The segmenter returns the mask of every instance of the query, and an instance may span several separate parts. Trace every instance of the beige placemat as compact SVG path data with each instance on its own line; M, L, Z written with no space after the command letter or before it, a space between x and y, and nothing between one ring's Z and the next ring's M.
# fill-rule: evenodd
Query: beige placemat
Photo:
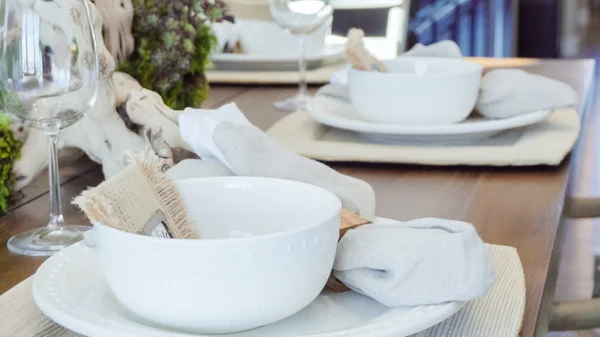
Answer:
M209 69L206 73L207 78L210 83L221 84L279 84L288 85L297 84L299 80L299 73L295 71L232 71L213 69ZM536 59L524 59L526 58L512 59L482 58L467 58L470 60L481 64L487 68L510 67L521 67L534 66L540 62ZM345 64L335 64L307 71L307 79L310 84L328 84L332 73L343 69Z
M447 320L425 331L412 337L504 337L517 336L521 326L525 303L525 282L523 270L516 249L507 246L489 245L493 256L497 278L496 283L487 297L471 301L459 312ZM32 298L32 276L7 292L0 297L0 337L29 337L33 336L54 337L75 337L80 335L59 326L38 310Z
M14 287L0 297L0 337L76 337L81 335L77 334L58 325L44 315L36 306L33 299L32 291L33 275Z
M283 84L287 85L298 84L299 80L299 73L296 71L230 71L211 69L205 72L209 83L220 84ZM331 74L344 68L344 64L335 64L307 71L307 80L309 84L324 84L329 83Z
M581 126L580 118L575 109L558 109L544 121L537 124L504 132L487 139L464 145L395 145L372 142L359 133L328 127L313 121L306 112L297 112L285 117L268 130L268 134L281 143L302 155L319 160L330 161L421 164L426 165L471 165L506 166L558 165L570 151L578 138Z
M270 2L267 0L224 0L227 7L233 16L237 19L259 20L262 21L272 21L273 19L271 15L270 8Z
M489 294L485 297L471 301L460 311L442 323L412 336L413 337L517 337L521 330L526 300L525 278L521 263L516 249L512 247L496 245L489 245L494 262L496 275L496 282Z

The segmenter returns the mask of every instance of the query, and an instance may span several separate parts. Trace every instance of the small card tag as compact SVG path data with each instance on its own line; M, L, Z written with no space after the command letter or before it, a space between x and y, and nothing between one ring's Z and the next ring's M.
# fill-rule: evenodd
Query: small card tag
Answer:
M158 210L146 225L144 226L142 234L149 236L155 237L166 238L173 238L173 236L169 230L166 219L162 211Z

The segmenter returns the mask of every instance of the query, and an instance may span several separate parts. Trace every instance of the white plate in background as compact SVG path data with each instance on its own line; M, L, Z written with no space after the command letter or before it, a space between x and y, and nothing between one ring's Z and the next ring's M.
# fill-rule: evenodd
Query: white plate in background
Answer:
M295 54L251 54L229 53L217 53L210 56L213 65L216 70L245 71L298 71L298 56ZM342 63L345 59L344 54L345 44L336 42L327 42L323 51L314 55L307 55L306 59L307 65L307 69L310 70L337 63Z
M309 105L308 112L312 119L320 123L328 126L360 133L370 140L392 144L408 142L427 143L453 143L470 142L487 138L504 131L534 124L542 121L552 114L552 110L539 110L504 119L491 119L471 116L461 123L438 125L411 125L375 123L364 120L356 111L342 87L338 85L329 85L320 89L316 96L314 96ZM401 103L396 106L389 107L403 114Z

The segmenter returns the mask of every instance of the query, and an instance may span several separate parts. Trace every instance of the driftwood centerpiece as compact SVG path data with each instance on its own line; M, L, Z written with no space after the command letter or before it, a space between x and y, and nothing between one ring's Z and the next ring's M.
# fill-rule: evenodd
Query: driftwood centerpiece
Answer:
M98 39L98 49L100 64L100 76L97 102L82 119L72 126L63 130L60 135L59 148L76 148L82 151L94 161L102 164L104 175L110 178L124 166L124 153L128 151L137 152L152 146L170 160L175 160L172 148L181 148L185 156L186 145L180 138L177 121L179 112L171 109L164 104L159 94L144 88L130 76L120 73L115 73L115 59L108 51L102 39ZM13 172L16 179L15 190L19 190L27 185L45 169L48 161L47 139L41 130L27 128L16 120L11 126L16 138L23 140L20 159L15 162ZM96 36L102 36L102 17L94 5L90 6ZM126 34L121 30L117 30L116 35ZM108 0L96 0L104 3L113 3ZM70 156L78 151L69 151Z

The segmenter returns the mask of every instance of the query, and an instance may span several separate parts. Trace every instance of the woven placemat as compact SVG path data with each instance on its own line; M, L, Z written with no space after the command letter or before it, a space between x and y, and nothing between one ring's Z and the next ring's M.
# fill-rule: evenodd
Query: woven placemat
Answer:
M463 309L447 320L431 328L413 336L414 337L509 337L518 335L521 326L525 303L525 284L523 270L516 249L504 246L490 245L496 271L497 281L487 297L471 301ZM82 336L58 325L44 315L35 305L32 295L32 276L7 292L0 297L0 337L29 337L33 336L54 337L71 337Z
M210 69L205 73L209 83L220 84L274 84L291 85L298 84L299 80L299 73L296 71L231 71L214 69ZM307 71L307 80L309 84L324 84L329 83L331 75L335 72L344 69L344 64L335 64Z
M515 248L497 245L489 245L494 262L496 275L496 283L486 297L470 301L463 309L442 323L412 336L415 337L518 337L521 330L526 300L525 278L519 256Z
M45 316L36 306L33 299L32 291L33 275L14 287L0 297L0 337L76 337L80 335L64 328L54 322Z
M297 71L261 71L223 70L214 68L207 70L206 75L209 82L216 84L269 84L292 85L298 84L299 80L299 75ZM485 68L512 67L522 67L533 66L540 62L536 59L506 59L484 58L467 58L468 60L482 64ZM337 71L341 70L346 66L343 64L333 64L316 69L307 71L307 80L309 84L328 84L332 74Z
M486 139L463 145L424 145L416 144L408 145L386 144L369 141L361 134L345 130L328 127L313 121L307 113L297 112L282 119L268 130L268 134L279 142L300 154L315 159L325 161L423 164L424 165L462 165L511 166L558 165L572 149L579 135L581 124L580 118L575 109L557 109L545 121L527 127L510 130Z

